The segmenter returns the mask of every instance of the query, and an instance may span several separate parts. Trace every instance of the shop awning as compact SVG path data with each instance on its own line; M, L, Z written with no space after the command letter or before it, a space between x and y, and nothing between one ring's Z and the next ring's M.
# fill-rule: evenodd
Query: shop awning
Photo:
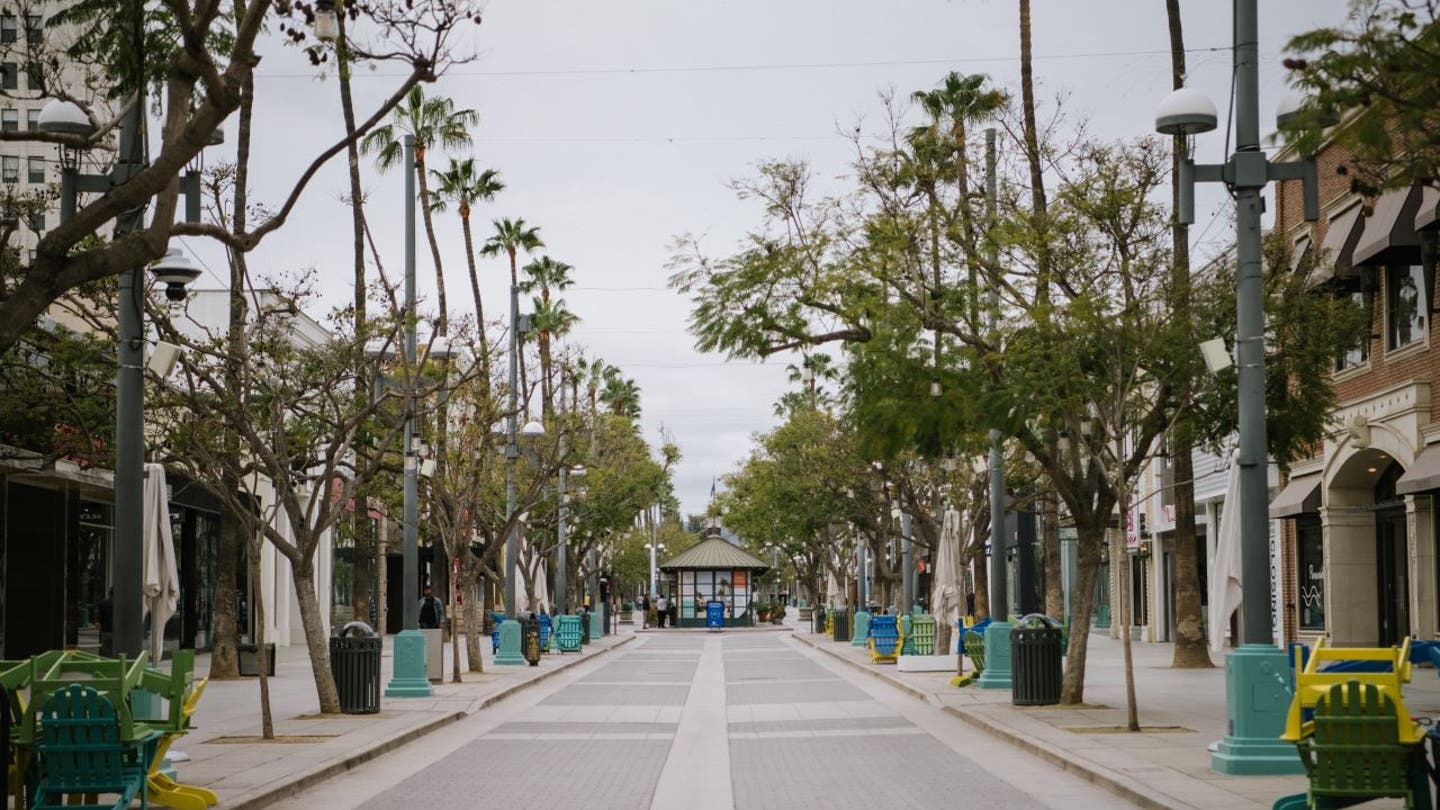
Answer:
M1293 477L1271 503L1269 509L1269 516L1274 519L1295 517L1302 514L1318 512L1320 504L1319 489L1321 478L1321 473L1310 474Z
M1321 248L1321 253L1307 281L1308 286L1318 286L1337 279L1345 279L1351 277L1352 258L1354 249L1364 228L1364 223L1360 215L1362 207L1358 203L1333 217L1329 222Z
M1430 445L1425 448L1413 464L1401 476L1396 483L1396 495L1405 495L1437 490L1440 490L1440 445Z
M1435 226L1440 220L1440 190L1430 186L1426 186L1422 190L1421 201L1415 218L1414 227L1419 230Z
M1420 208L1422 200L1421 187L1412 186L1385 192L1375 203L1371 216L1364 219L1364 231L1356 242L1351 258L1352 265L1364 264L1393 249L1409 250L1413 255L1409 258L1418 259L1419 239L1415 229L1416 215Z
M1311 252L1311 239L1309 235L1303 235L1296 240L1292 247L1292 252L1290 260L1290 271L1292 275L1298 272L1306 257Z

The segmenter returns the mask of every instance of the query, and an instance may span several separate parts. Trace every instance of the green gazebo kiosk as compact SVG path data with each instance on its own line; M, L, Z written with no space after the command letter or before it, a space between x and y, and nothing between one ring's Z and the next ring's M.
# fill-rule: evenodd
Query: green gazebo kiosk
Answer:
M757 577L770 569L768 565L722 537L718 527L710 527L701 542L659 566L667 575L671 588L667 596L679 599L679 627L703 627L705 623L706 602L717 599L725 604L725 622L727 626L751 626L755 624L752 603L754 598L753 583Z

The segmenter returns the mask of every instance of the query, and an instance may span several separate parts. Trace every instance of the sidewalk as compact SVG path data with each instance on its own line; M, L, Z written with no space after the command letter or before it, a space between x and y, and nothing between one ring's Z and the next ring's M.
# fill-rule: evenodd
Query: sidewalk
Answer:
M1139 717L1145 734L1124 732L1126 718L1122 643L1100 632L1090 635L1084 707L1012 707L1009 690L981 690L973 686L958 689L950 686L948 673L898 673L893 665L872 665L864 648L833 642L801 625L793 638L880 678L1024 750L1078 774L1143 807L1266 810L1282 795L1303 792L1308 784L1304 776L1227 776L1210 771L1208 746L1226 732L1224 670L1222 660L1210 670L1172 670L1173 644L1135 642L1132 646ZM1405 691L1406 706L1417 716L1440 716L1440 680L1433 669L1417 667Z
M276 676L268 680L276 741L261 741L258 678L210 682L195 714L194 729L174 746L191 758L188 762L175 762L180 782L214 790L225 810L263 807L475 713L517 691L634 640L633 634L623 632L588 644L580 655L545 654L538 666L494 666L488 637L482 644L485 673L462 673L463 684L449 684L450 646L445 645L445 684L433 684L431 698L390 699L383 696L383 687L392 677L392 637L387 637L382 658L381 712L369 715L320 715L308 658L304 646L277 647ZM202 677L209 669L209 655L199 655L195 671Z

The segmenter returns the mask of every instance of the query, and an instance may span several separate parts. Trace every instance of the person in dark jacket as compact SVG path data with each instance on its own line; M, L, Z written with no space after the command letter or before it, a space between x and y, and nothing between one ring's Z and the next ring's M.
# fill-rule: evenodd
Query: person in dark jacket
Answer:
M423 596L419 604L418 627L422 629L440 629L444 618L444 604L433 594L433 587L426 585L423 590Z

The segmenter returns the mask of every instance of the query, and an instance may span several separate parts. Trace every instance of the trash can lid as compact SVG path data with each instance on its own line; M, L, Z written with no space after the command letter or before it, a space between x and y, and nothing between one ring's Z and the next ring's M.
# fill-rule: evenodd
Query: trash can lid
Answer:
M365 637L376 637L377 635L373 628L368 624L362 621L351 621L343 626L335 635L342 637L350 634L352 630L357 632L356 634Z

